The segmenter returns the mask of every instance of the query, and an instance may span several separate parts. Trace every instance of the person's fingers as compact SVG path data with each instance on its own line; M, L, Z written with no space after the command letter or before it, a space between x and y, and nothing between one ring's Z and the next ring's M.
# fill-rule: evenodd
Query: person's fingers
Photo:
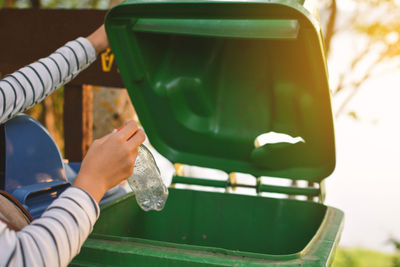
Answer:
M138 128L138 127L137 123L131 120L132 121L128 121L123 128L118 131L115 135L121 138L126 141L127 140L131 137L137 132Z
M113 132L111 133L110 133L100 138L96 139L93 143L99 144L100 145L104 143L109 137L111 137Z
M133 149L137 149L138 146L144 142L146 137L144 131L142 129L138 129L134 135L128 140L128 145Z

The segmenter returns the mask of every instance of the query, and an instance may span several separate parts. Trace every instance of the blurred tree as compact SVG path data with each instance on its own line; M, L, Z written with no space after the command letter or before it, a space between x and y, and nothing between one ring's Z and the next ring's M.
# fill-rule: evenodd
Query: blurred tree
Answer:
M388 242L389 243L395 246L396 252L393 257L392 261L393 267L400 267L400 242L396 239L392 237L392 238L389 239Z
M333 36L335 32L335 27L337 16L337 4L336 0L321 0L320 4L322 8L329 9L329 14L327 15L325 31L324 37L325 39L325 47L327 55L329 55L331 45L331 41Z
M340 94L342 100L339 106L335 112L335 116L338 117L345 113L356 118L359 116L353 111L346 110L350 102L357 94L365 83L373 77L384 73L391 69L398 67L396 60L400 54L400 10L399 1L393 0L348 0L344 1L332 0L321 0L320 5L321 9L325 17L323 29L326 43L326 50L329 60L332 55L331 50L335 38L341 34L353 34L351 38L357 39L349 64L341 69L336 84L331 85L333 94L336 100ZM344 13L340 7L344 4L349 5L353 5L352 13Z

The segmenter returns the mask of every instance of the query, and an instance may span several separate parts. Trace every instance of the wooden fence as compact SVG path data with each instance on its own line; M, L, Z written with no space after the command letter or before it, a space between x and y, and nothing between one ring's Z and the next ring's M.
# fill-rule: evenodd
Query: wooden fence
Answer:
M72 40L80 36L87 36L104 22L106 11L94 10L69 10L23 9L0 9L0 72L1 76L12 72L40 58L45 57L68 41ZM64 123L65 157L71 161L81 161L83 156L91 142L92 130L92 91L82 86L88 84L100 86L119 87L124 87L115 63L110 55L111 51L106 51L86 70L79 75L66 86L64 92Z

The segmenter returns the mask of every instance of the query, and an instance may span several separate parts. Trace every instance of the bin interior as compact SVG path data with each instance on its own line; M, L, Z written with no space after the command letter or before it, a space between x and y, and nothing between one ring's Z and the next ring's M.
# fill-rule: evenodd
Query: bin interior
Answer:
M133 195L117 203L103 207L101 217L95 226L94 233L112 236L129 237L207 247L221 248L236 252L247 252L272 255L282 255L295 254L304 250L307 245L315 235L323 220L326 210L326 206L317 203L286 199L279 199L232 194L176 189L171 188L167 204L161 212L152 211L145 212L139 208Z
M305 179L318 182L330 175L335 165L335 156L332 117L324 57L319 36L312 24L293 15L279 17L241 16L249 6L242 6L231 3L229 7L230 15L191 15L196 6L187 7L187 17L183 18L173 12L164 14L157 9L156 2L150 12L133 0L110 11L106 21L107 32L123 79L139 117L153 146L170 161L219 169L229 172L241 172L259 176L284 177L294 179ZM271 132L275 132L303 138L304 142L294 144L284 143L254 145L258 136ZM266 3L259 8L269 10L275 6ZM210 2L203 6L212 13L214 8Z

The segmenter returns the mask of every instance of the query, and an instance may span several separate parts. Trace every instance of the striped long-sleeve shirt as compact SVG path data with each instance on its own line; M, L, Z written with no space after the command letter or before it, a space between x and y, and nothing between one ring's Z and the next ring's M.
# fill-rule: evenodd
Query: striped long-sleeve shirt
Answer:
M9 229L6 224L0 221L0 266L67 266L74 256L78 254L83 243L92 230L93 226L99 215L99 209L98 205L86 192L79 188L74 187L70 187L59 196L47 209L40 218L35 220L29 225L25 227L19 232Z
M78 75L81 71L90 65L96 58L96 53L94 48L87 39L80 37L73 41L69 42L49 56L24 67L11 74L7 75L0 80L0 123L4 122L16 114L24 111L33 106L41 101L56 89L68 82Z
M51 204L41 217L18 232L13 231L0 221L0 266L66 266L79 251L81 246L91 231L99 215L99 208L96 202L85 192L78 188L70 187L56 200ZM42 100L56 89L73 79L78 73L90 65L96 58L96 53L94 48L86 38L79 38L64 45L48 57L39 60L9 75L0 80L0 123L5 122L19 112L26 110Z

